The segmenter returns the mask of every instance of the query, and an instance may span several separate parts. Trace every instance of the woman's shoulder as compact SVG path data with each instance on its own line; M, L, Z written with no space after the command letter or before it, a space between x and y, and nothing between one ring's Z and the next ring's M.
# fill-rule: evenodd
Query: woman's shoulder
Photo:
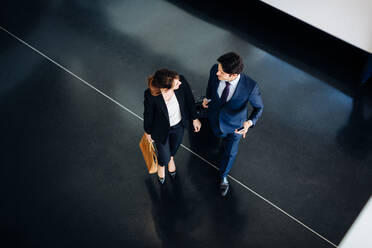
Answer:
M151 93L150 89L148 88L144 91L144 95L145 99L152 99L154 97Z
M185 77L183 76L185 75L180 74L179 78L180 77L179 81L180 80L182 84L180 85L182 86L183 83L184 84L189 86L189 84Z

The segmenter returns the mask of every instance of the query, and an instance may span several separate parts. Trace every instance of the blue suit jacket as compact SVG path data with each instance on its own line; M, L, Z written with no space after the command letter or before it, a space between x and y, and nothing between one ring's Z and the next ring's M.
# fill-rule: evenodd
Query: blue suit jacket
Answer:
M235 129L243 126L243 122L250 120L255 124L263 112L263 103L258 85L253 79L242 73L240 75L240 79L232 97L226 104L222 104L218 95L217 91L220 81L216 74L218 70L218 65L214 64L211 69L207 88L206 97L212 101L208 105L208 117L213 131L216 136L225 136L226 134L233 133ZM253 108L253 110L249 115L247 103L249 102Z

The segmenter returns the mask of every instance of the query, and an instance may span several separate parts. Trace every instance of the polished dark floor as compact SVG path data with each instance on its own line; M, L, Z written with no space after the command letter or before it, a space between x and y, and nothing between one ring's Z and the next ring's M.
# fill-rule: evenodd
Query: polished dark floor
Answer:
M0 125L1 129L0 188L0 228L2 247L300 247L334 247L330 242L338 244L372 193L372 122L371 83L360 86L358 82L359 70L366 57L366 53L261 4L251 4L246 16L222 14L223 10L218 4L211 12L206 3L199 4L194 1L103 1L39 1L5 1L0 11L0 25L62 66L57 65L14 38L4 30L0 30ZM143 92L146 87L146 77L158 68L166 67L183 73L189 81L196 97L204 95L209 69L219 55L230 50L236 51L244 57L246 73L259 82L265 105L263 117L240 145L240 150L231 175L251 190L232 180L228 197L222 199L218 193L217 172L211 165L189 151L190 149L217 166L218 150L205 122L201 133L186 132L183 143L187 149L181 147L176 157L178 177L174 182L168 177L164 186L160 186L153 175L148 175L138 146L143 131L141 118L143 110ZM105 96L87 85L76 76L103 92ZM275 204L277 209L259 196Z

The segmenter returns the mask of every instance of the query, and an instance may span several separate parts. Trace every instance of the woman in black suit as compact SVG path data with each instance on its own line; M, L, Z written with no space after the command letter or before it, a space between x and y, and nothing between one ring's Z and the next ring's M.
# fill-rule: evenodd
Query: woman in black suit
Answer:
M189 85L183 76L173 71L166 69L160 69L148 78L148 88L144 94L144 129L147 137L152 143L154 140L158 153L158 177L161 184L165 182L165 166L168 165L168 171L174 179L176 174L176 169L173 156L174 157L182 141L184 132L184 128L188 126L188 123L192 120L194 131L199 132L201 125L200 121L196 118L195 101Z

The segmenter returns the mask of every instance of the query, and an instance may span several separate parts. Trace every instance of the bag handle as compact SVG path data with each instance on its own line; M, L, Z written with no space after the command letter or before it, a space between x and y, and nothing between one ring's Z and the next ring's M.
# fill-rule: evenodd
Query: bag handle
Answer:
M150 146L150 148L153 152L153 158L155 161L155 165L157 166L158 165L158 161L157 156L155 152L155 148L153 144L153 142L149 142Z

